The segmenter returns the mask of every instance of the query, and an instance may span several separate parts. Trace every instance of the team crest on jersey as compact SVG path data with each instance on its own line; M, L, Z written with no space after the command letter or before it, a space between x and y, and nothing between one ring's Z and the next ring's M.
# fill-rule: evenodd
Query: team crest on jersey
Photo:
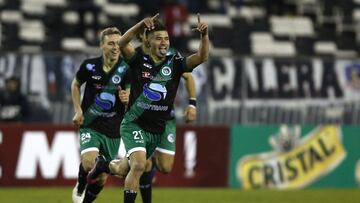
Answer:
M162 75L167 76L171 75L172 71L170 67L166 66L164 66L161 70Z
M175 136L173 134L169 134L167 137L167 138L170 143L174 143L175 141Z
M115 84L119 84L121 81L121 77L118 75L114 75L112 78L112 82Z

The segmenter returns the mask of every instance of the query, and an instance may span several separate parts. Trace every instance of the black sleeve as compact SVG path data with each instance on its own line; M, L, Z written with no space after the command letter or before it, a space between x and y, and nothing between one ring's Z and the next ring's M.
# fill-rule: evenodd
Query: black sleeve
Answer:
M126 59L125 62L129 65L130 69L136 68L136 67L132 65L137 61L138 57L140 57L141 53L140 55L141 52L139 50L135 50L135 54L129 59Z
M121 80L121 85L122 89L126 89L130 87L130 80L131 70L129 67L124 75L122 82Z
M80 66L80 67L76 73L76 80L78 81L80 85L86 82L88 79L90 75L91 71L95 71L95 66L92 64L88 63L87 64L85 60Z
M197 66L191 67L187 67L186 62L186 58L184 57L181 57L177 58L176 64L177 62L181 68L182 71L185 72L192 72L192 70Z

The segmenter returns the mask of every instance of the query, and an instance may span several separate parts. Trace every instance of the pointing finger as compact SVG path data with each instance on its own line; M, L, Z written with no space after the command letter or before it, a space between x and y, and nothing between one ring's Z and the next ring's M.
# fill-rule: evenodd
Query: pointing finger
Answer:
M200 20L200 13L197 13L197 17L198 23L202 22Z
M154 15L151 19L154 20L159 16L159 13L158 13Z

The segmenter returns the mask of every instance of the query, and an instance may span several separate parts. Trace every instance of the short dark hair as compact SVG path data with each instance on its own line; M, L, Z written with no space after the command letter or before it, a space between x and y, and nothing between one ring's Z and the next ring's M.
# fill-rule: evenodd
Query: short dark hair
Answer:
M155 32L156 31L167 31L166 27L158 20L154 20L154 29L149 30L147 29L146 28L145 35L147 36L151 33Z
M106 28L100 32L100 36L99 37L100 43L103 43L104 41L105 36L115 34L121 35L121 33L119 29L115 27L110 27Z

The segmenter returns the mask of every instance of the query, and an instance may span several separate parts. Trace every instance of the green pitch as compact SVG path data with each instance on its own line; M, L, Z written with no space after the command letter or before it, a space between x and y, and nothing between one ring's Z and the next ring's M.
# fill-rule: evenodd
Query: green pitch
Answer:
M154 190L153 197L154 203L317 203L321 202L326 203L360 203L360 189L313 189L286 191L272 191L268 190L250 191L246 191L238 189L213 188L156 188ZM71 194L72 188L68 187L54 187L50 188L0 188L0 203L71 203ZM115 202L119 203L123 202L123 193L122 188L109 187L104 189L95 203L106 203ZM142 203L140 194L137 199L137 203Z

